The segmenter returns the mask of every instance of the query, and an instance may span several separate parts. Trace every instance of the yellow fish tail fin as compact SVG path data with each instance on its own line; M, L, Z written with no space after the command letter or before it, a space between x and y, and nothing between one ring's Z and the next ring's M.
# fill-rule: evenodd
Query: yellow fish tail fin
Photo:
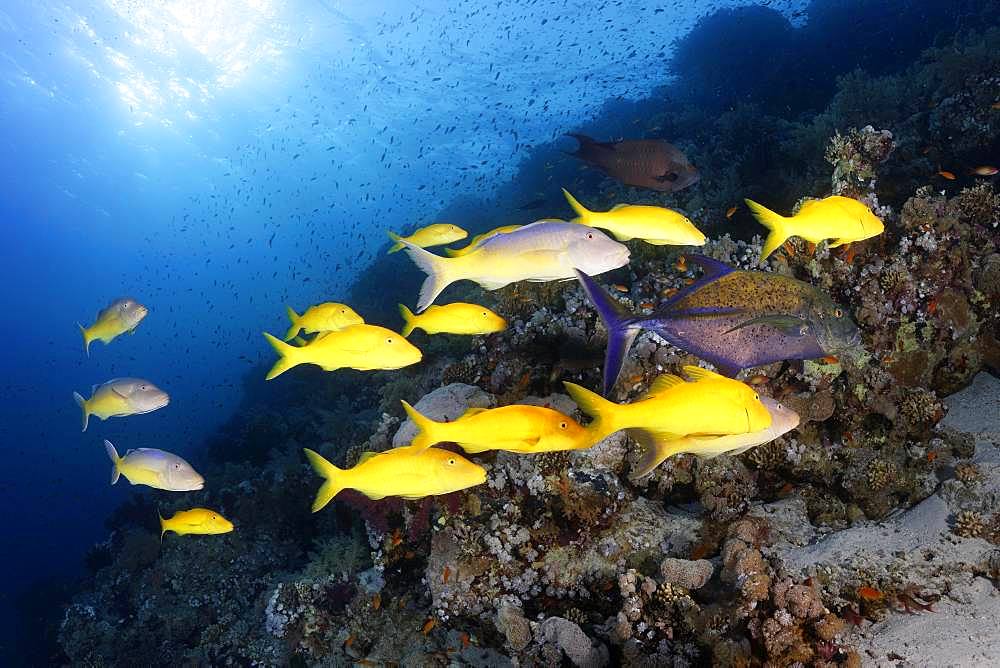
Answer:
M423 415L407 402L401 400L404 409L409 418L413 421L417 429L417 433L411 442L411 446L415 449L421 450L429 447L440 441L432 433L439 424Z
M618 430L615 421L615 411L617 405L596 393L571 382L564 381L564 385L569 395L582 412L590 416L593 420L587 428L594 433L594 438L600 440Z
M291 323L290 327L285 336L284 341L292 340L298 333L302 326L298 322L300 315L295 312L290 306L286 306L287 315Z
M428 275L421 287L418 300L417 309L418 313L426 309L448 285L457 279L451 275L449 263L457 261L452 259L437 256L409 242L400 240L407 253L421 271Z
M73 392L73 398L82 410L82 431L86 431L88 424L90 413L87 404L87 400L83 398L83 396L76 392Z
M590 216L591 212L587 209L572 195L563 187L562 191L569 204L576 214L577 218L574 222L585 224L589 224L586 219Z
M404 321L404 326L401 332L402 336L407 337L411 334L416 327L414 323L415 315L409 308L402 304L398 305L400 314Z
M116 484L121 474L120 471L120 466L121 458L118 454L113 444L109 440L105 439L104 444L107 453L112 462L113 466L111 477L111 485Z
M694 444L686 438L671 438L657 435L642 429L628 429L627 433L643 447L643 452L630 477L637 479L647 476L669 457L684 452L691 451Z
M281 341L268 333L264 332L265 337L279 355L279 359L264 378L270 380L280 375L286 371L301 363L297 357L296 352L300 349Z
M749 199L744 199L747 205L756 219L764 226L770 230L761 254L760 261L761 265L766 258L785 242L790 235L786 227L788 219Z
M85 328L81 323L77 323L79 329L80 329L83 339L84 347L86 356L89 357L89 346L93 339L93 338L87 328Z
M323 478L324 482L318 491L312 506L312 512L317 512L327 505L337 494L345 488L344 479L345 471L337 467L318 453L308 448L303 449L314 471Z
M391 240L395 242L393 246L389 249L388 254L391 254L403 249L404 245L399 235L391 231L388 231L388 235Z

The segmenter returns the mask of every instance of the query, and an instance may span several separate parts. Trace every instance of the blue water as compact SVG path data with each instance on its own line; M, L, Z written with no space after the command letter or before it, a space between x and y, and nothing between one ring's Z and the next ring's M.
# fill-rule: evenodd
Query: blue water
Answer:
M510 181L528 158L535 166L560 157L556 142L564 131L581 128L603 136L628 135L631 116L644 113L643 100L676 77L666 64L675 42L701 17L744 2L533 2L517 9L494 2L325 2L302 0L101 0L60 2L13 0L0 7L0 219L4 235L0 256L4 350L0 420L4 433L0 496L4 521L2 650L11 649L17 595L41 580L78 578L87 547L106 538L105 518L132 493L124 481L111 488L102 438L125 448L160 447L197 461L205 440L242 399L247 369L273 358L259 332L285 330L284 308L346 298L376 254L385 252L387 230L408 231L447 215L480 230L538 195ZM85 434L71 394L118 376L145 376L171 394L170 407L148 415L92 423ZM91 323L97 311L124 294L134 296L152 310L137 332L84 354L76 322ZM786 75L765 45L755 56L763 77L745 91L723 83L700 102L727 105L731 95L752 96ZM792 29L804 25L806 1L762 2ZM800 78L822 104L833 84L831 72L814 72L815 82ZM852 48L834 39L832 44L803 44L811 50ZM366 294L379 295L380 285L364 285ZM253 391L267 392L261 373ZM576 175L573 163L556 168Z

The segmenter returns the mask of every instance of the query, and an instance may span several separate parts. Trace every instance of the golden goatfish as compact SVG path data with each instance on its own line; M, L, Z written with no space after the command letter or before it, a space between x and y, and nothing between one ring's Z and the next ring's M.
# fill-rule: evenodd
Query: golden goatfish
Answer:
M457 454L443 449L406 446L379 452L365 452L355 466L349 469L340 469L313 450L303 449L315 472L325 479L312 505L312 513L320 510L343 489L354 489L375 500L391 496L400 496L407 499L415 499L433 495L446 494L482 484L486 479L486 469Z
M159 449L141 448L127 451L124 457L119 456L113 444L109 440L104 440L106 451L113 464L111 482L113 486L123 475L133 485L145 485L158 489L169 491L195 491L203 488L204 480L187 461L176 455Z
M645 475L672 453L672 442L688 436L718 436L759 431L770 426L771 416L755 391L745 384L695 366L685 366L682 371L694 381L686 383L682 378L668 374L659 376L642 399L630 404L616 404L591 391L569 382L564 383L569 394L583 412L595 418L588 428L596 442L621 429L637 429L644 439L640 441L647 449L639 464L637 476Z
M161 528L161 540L166 531L172 531L179 535L195 534L202 535L209 535L229 533L234 529L233 524L216 511L203 508L194 508L189 510L177 511L169 520L159 516Z
M303 314L299 315L290 307L286 307L291 325L284 339L286 342L294 339L301 331L306 334L318 332L336 331L355 324L364 324L363 318L347 305L333 302L326 302L308 308Z
M93 415L103 420L113 417L119 417L149 413L169 404L169 395L148 381L134 378L120 378L110 380L99 386L94 384L90 399L85 399L78 393L74 392L73 397L82 410L82 431L86 431L89 420L89 416Z
M678 212L662 207L647 205L618 204L606 212L589 211L564 188L562 192L578 217L572 222L607 230L620 242L638 238L652 245L685 245L700 246L704 245L706 238L687 217Z
M443 249L446 256L453 257L459 257L470 252L480 245L483 241L494 236L511 232L520 228L522 225L509 225L499 227L481 234L474 236L467 245L459 249Z
M406 402L402 401L405 411L415 424L418 432L411 445L416 448L425 448L440 442L455 442L468 453L478 453L490 450L503 450L522 453L534 453L588 448L600 439L591 439L590 434L572 418L550 408L526 405L512 405L491 409L471 408L453 422L437 422L423 415Z
M405 242L422 248L447 244L466 238L469 233L453 224L438 223L426 226L417 230L407 237L402 237L392 232L388 232L389 237L395 242L388 252L393 253L403 249Z
M99 312L94 323L87 328L77 322L84 341L85 352L89 357L89 346L92 341L99 340L107 345L118 336L127 332L132 334L148 312L148 308L131 298L121 298L113 302L107 307Z
M837 195L818 200L814 199L805 202L794 216L788 217L782 216L749 199L744 200L757 220L770 230L760 256L760 264L790 237L797 236L815 244L824 240L833 240L830 248L876 236L884 231L884 224L867 206L857 200Z
M475 335L492 333L503 331L508 325L503 318L489 309L475 304L457 302L439 306L431 306L421 314L417 315L404 305L400 304L398 309L406 324L401 332L404 337L408 336L416 329L422 329L428 334L448 333L453 334Z
M340 330L323 333L299 347L290 345L265 332L264 336L278 353L280 357L265 378L269 380L300 364L314 364L327 371L343 368L362 370L394 370L419 362L422 357L421 352L401 335L382 327L368 324L356 324Z
M465 279L474 281L487 290L495 290L517 281L547 281L562 280L575 277L575 268L590 274L602 273L628 264L629 252L627 247L590 228L562 221L545 220L529 224L509 233L496 235L484 241L472 251L459 257L448 258L435 255L405 241L407 254L427 276L421 288L417 306L418 312L425 310L447 286L456 281Z
M686 436L670 442L669 446L660 451L657 456L664 455L664 459L679 453L690 453L704 459L709 459L724 454L735 456L755 447L772 441L798 426L800 418L796 412L769 397L761 397L760 401L768 411L771 417L771 425L763 429L746 433L718 436ZM626 429L627 434L651 450L655 448L655 437L641 429ZM650 473L653 469L643 470L643 475Z

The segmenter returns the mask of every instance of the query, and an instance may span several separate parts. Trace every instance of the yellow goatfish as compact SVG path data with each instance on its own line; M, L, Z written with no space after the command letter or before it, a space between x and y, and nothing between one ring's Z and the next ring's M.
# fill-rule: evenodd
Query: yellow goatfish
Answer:
M674 452L672 443L685 437L739 434L763 430L771 425L771 416L755 391L745 384L695 366L685 366L682 371L695 382L685 382L682 378L668 374L659 376L642 399L630 404L616 404L591 391L569 382L564 383L569 394L583 412L595 418L588 428L596 442L621 429L634 429L646 451L638 466L637 478L645 475Z
M390 231L388 234L394 244L387 253L394 253L404 248L403 241L422 248L448 244L466 238L469 234L464 230L453 224L438 223L426 226L417 230L407 237L402 237Z
M757 220L770 230L761 254L759 263L763 264L767 257L790 237L797 236L815 244L824 240L833 240L829 248L877 236L884 231L884 224L867 206L855 199L834 195L819 200L813 199L802 204L797 213L790 217L782 216L749 199L744 200Z
M416 448L425 448L440 442L455 442L468 453L478 453L490 450L503 450L522 453L533 453L580 449L588 448L600 439L591 439L590 433L570 417L550 408L526 405L512 405L491 409L471 408L453 422L437 422L423 415L406 402L402 401L404 409L417 428L418 432L411 445Z
M459 257L465 255L475 249L485 240L497 235L511 232L523 227L520 225L509 225L499 227L481 234L474 236L467 245L459 249L443 249L446 256L453 257Z
M517 281L552 281L574 278L576 268L590 275L603 273L628 264L629 249L598 231L579 225L562 221L546 220L529 224L509 233L496 235L485 240L472 251L459 257L448 258L435 255L405 241L407 253L417 266L428 275L421 287L417 307L418 312L425 310L447 286L456 281L465 279L474 281L487 290L495 290Z
M336 331L355 324L364 324L364 319L346 304L327 302L310 307L301 315L297 314L291 307L287 307L287 312L291 325L284 339L286 342L295 338L301 330L305 335L317 332Z
M203 488L204 480L187 461L176 455L159 449L141 448L127 451L124 457L120 457L114 445L109 440L104 440L106 451L113 464L111 482L113 486L123 474L132 485L144 485L167 491L195 491Z
M439 306L432 306L417 316L404 305L400 304L399 309L405 323L401 334L408 337L414 329L422 329L428 334L448 333L453 334L475 335L492 333L503 331L508 325L503 318L488 308L474 304L458 302Z
M290 345L265 332L264 336L278 353L280 357L265 378L269 380L300 364L314 364L327 371L345 368L360 370L394 370L419 362L422 357L421 352L401 335L382 327L368 324L356 324L340 330L323 333L299 347Z
M662 207L647 205L618 204L606 212L597 212L588 210L566 190L561 190L578 217L572 222L607 230L620 242L638 238L652 245L684 245L701 246L705 244L706 238L687 217L678 212Z
M703 459L710 459L723 454L734 456L774 440L798 426L800 419L796 412L773 399L762 396L760 400L771 416L771 424L765 429L739 434L716 436L706 436L696 435L683 437L670 442L669 448L657 455L665 455L664 459L679 453L691 453ZM626 429L628 435L647 447L655 440L654 436L641 429ZM649 474L654 469L648 469L643 474Z
M75 391L72 396L82 410L82 431L86 431L89 420L89 416L93 415L103 420L113 417L119 417L149 413L169 404L169 395L148 381L134 378L120 378L110 380L99 386L94 384L91 397L87 399Z
M77 322L83 337L85 352L89 357L89 346L92 341L98 340L108 344L118 336L127 332L131 334L148 313L148 308L131 298L121 298L113 302L107 307L99 312L94 323L87 328Z
M318 512L343 489L355 489L374 501L390 496L400 496L407 499L415 499L454 492L484 483L486 479L486 469L455 453L436 448L419 448L404 446L381 452L365 452L355 466L349 469L340 469L313 450L303 449L315 472L325 479L312 505L312 512Z
M228 533L234 530L233 524L219 513L215 511L203 508L195 508L176 512L169 520L159 516L161 531L161 540L166 531L172 531L179 535L195 534L202 535L211 535Z

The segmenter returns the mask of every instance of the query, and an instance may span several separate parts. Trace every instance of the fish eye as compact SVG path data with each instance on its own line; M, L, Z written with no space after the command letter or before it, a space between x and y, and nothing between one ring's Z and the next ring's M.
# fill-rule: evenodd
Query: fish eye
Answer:
M390 337L386 339L386 341L388 344L392 344L393 343L393 339Z
M838 318L842 317L843 313L842 309L838 308L837 307L834 311L834 316Z
M450 458L449 460L448 458L448 464L453 466L454 465L456 464L456 460L454 458Z
M140 385L139 389L142 391L143 391L147 390L147 386L145 385Z
M482 315L485 319L487 317L487 313L485 312L483 312Z
M587 239L593 239L594 237L593 233L588 233L587 235Z
M754 400L759 401L759 394L754 394Z
M217 516L216 515L212 515L211 518L213 521L217 519Z
M563 421L559 425L561 429L566 429L568 426L567 422Z

